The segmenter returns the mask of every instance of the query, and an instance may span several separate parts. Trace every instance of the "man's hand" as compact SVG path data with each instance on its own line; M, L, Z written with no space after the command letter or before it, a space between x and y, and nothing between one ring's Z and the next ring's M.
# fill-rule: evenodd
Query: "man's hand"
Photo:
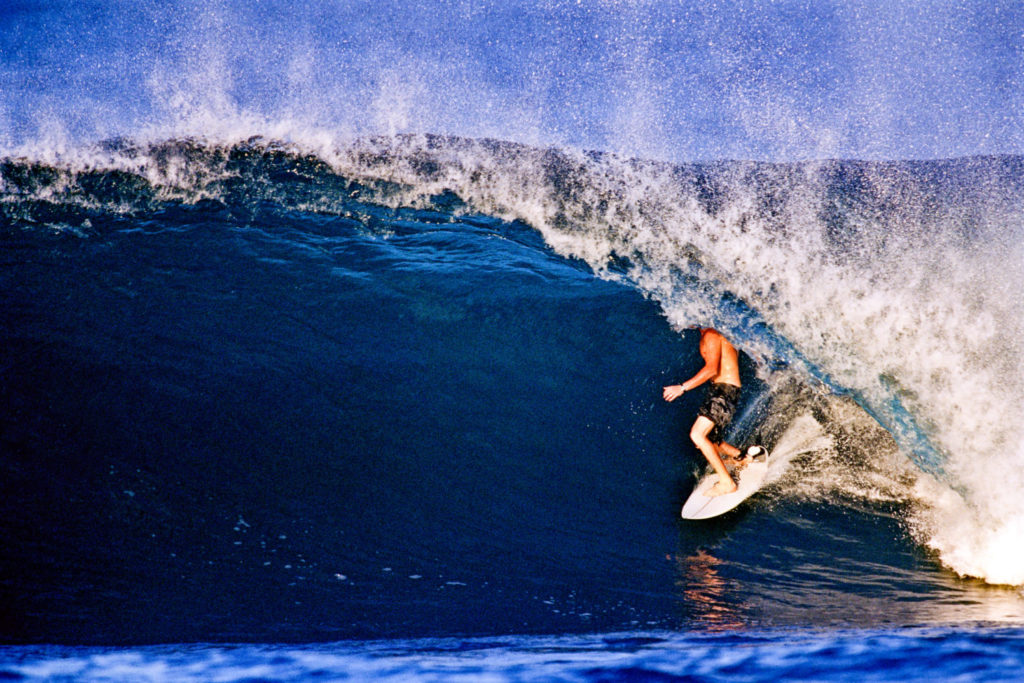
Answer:
M664 387L663 392L664 400L671 402L681 396L685 391L682 385L672 385Z

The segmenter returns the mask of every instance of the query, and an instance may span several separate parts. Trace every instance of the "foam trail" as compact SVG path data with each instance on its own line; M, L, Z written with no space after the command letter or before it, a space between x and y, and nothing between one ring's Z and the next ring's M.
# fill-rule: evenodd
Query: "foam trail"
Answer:
M766 480L767 484L774 483L784 477L795 459L808 454L819 454L831 450L834 446L834 440L810 414L802 414L794 419L772 448Z

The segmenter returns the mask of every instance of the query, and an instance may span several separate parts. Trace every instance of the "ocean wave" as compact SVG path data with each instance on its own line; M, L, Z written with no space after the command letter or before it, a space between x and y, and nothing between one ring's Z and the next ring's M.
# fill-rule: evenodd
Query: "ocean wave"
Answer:
M719 327L756 361L762 379L778 389L793 378L811 389L826 430L840 435L857 462L874 462L879 479L897 482L895 495L912 505L907 521L914 535L957 573L999 584L1024 584L1023 563L1015 546L1024 512L1016 494L1024 485L1015 463L1023 462L1014 409L1024 398L1019 369L1024 313L1014 285L1022 260L1022 157L989 157L927 162L827 162L788 164L725 162L680 165L503 142L427 135L409 135L307 145L252 138L222 142L188 138L141 144L123 139L60 155L8 157L0 166L0 207L9 229L59 226L87 237L117 217L146 218L179 208L200 207L251 223L269 209L354 222L361 229L394 231L396 223L374 221L377 210L416 210L422 224L433 211L442 224L477 216L532 228L559 256L585 265L600 277L630 285L655 302L673 329L699 324ZM821 475L833 487L870 497L841 456ZM886 432L857 426L869 414ZM908 470L892 455L898 451L914 466Z

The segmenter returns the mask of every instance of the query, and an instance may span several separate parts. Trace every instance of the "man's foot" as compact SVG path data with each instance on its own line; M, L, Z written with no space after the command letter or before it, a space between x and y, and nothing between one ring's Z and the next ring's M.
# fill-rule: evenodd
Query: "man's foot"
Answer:
M738 471L743 469L751 462L760 462L764 461L768 454L767 450L760 445L751 446L745 451L740 451L734 456L722 456L723 462L734 471Z
M731 467L735 471L739 471L746 467L749 463L749 459L742 453L734 457L726 456L722 458L723 462L727 467Z
M724 483L721 478L704 494L708 497L714 497L735 492L738 488L737 484L730 478Z

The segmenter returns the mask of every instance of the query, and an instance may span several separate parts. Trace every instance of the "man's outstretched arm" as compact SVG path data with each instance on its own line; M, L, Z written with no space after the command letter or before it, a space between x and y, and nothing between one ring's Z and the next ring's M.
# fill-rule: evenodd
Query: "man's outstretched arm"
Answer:
M666 386L663 390L663 396L666 401L673 401L684 393L697 387L718 375L720 371L721 355L721 336L716 333L707 335L701 346L701 354L705 360L705 365L692 377L679 385Z

